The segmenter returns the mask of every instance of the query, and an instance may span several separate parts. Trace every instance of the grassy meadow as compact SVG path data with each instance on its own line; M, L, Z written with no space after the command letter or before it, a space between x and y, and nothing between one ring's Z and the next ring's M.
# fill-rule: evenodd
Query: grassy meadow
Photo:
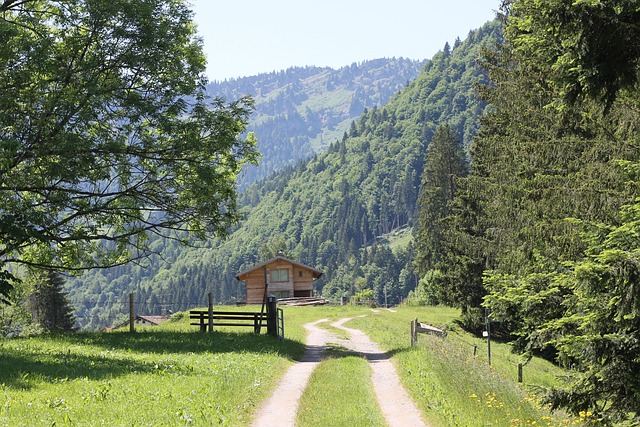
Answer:
M562 371L547 362L535 359L524 367L525 386L516 383L517 356L512 355L507 344L492 343L492 368L486 364L486 342L457 330L452 326L458 312L445 308L400 308L395 312L348 307L284 307L286 340L282 342L270 336L253 334L246 328L234 328L203 334L183 316L157 327L138 328L135 334L124 331L43 336L0 340L0 426L246 426L260 402L267 398L281 375L304 351L304 324L318 319L335 320L352 316L348 326L362 329L392 355L404 383L432 426L561 426L582 424L582 420L551 414L536 405L534 396L526 391L554 383ZM370 368L363 358L335 346L313 375L301 403L298 421L299 426L384 426L369 379ZM449 337L443 339L420 335L418 347L409 348L409 321L417 316L421 321L450 328ZM472 357L473 343L479 346L478 356Z

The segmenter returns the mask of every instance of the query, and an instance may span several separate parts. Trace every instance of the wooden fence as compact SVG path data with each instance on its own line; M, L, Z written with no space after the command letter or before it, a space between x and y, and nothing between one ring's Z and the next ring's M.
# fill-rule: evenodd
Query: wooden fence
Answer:
M277 299L274 297L267 297L266 313L260 312L220 311L214 311L211 302L207 310L190 310L189 315L191 320L196 320L191 325L199 326L201 332L212 331L214 327L234 326L241 327L253 327L255 333L260 333L263 326L266 327L267 333L284 340L284 319L283 310L277 307Z
M435 335L442 337L446 337L447 333L446 331L439 329L427 324L420 323L417 318L411 321L411 347L417 345L418 333L423 333Z

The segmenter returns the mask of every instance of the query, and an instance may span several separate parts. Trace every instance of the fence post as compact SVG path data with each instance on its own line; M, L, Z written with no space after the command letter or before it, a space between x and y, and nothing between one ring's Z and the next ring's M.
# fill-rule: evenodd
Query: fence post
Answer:
M413 339L413 320L411 320L410 325L410 346L412 347L414 346Z
M212 294L210 291L208 294L208 318L209 316L208 323L208 332L212 332L213 330L213 303Z
M206 333L206 325L204 316L204 312L201 311L199 314L199 324L200 332L204 333L205 331Z
M278 331L278 338L282 340L284 340L284 317L283 310L280 308L277 309L277 313L278 327L277 325Z
M411 330L410 335L411 333L410 339L411 347L414 347L416 344L416 320L411 320Z
M522 363L519 363L518 366L518 383L522 383L523 381L523 367Z
M269 295L267 298L267 333L273 336L278 336L277 329L277 298L273 295Z
M474 344L473 353L473 357L475 357L477 353L477 348L478 348L476 344Z
M487 307L486 310L486 328L487 346L487 350L488 364L491 365L491 321L490 316L491 312L489 307Z
M254 333L256 334L260 334L262 317L261 313L254 313Z
M130 292L129 296L129 300L130 318L130 331L131 333L135 332L135 327L134 323L135 323L134 302L134 294Z

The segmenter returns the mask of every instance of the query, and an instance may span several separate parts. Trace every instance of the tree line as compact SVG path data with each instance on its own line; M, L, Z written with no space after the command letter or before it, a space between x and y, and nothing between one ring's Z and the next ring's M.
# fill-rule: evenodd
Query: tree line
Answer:
M455 304L463 309L463 323L471 330L481 330L487 313L495 331L513 341L515 350L529 354L542 354L572 370L566 383L547 392L544 400L555 408L565 408L576 414L587 413L600 425L636 425L640 420L640 383L636 374L640 368L640 318L638 214L638 141L640 117L638 83L640 48L638 6L628 1L548 2L518 0L504 2L501 17L504 24L504 42L483 54L482 62L492 81L479 92L492 108L480 120L480 129L471 146L469 167L446 170L445 164L462 165L460 155L451 155L446 163L436 162L424 168L417 243L416 267L422 277L416 295L433 303ZM427 157L439 142L448 142L450 150L458 144L445 128L430 142Z

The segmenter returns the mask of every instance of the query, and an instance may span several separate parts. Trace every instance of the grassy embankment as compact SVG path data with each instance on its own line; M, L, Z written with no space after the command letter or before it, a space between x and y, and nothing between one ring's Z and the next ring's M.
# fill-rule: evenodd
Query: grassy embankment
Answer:
M347 316L354 318L345 325L363 330L392 356L405 385L418 404L430 425L471 427L500 426L510 427L529 426L559 426L580 425L589 420L570 418L562 414L553 414L536 404L535 391L542 387L555 386L564 372L547 361L535 358L524 366L524 384L517 384L517 366L522 360L511 352L511 346L503 343L492 342L492 367L487 366L486 340L467 334L455 326L458 310L438 307L413 308L404 307L392 312L386 310L368 311L363 318L360 313L339 313L339 309L324 309L324 317L333 320ZM331 360L332 370L319 370L313 375L309 390L302 403L302 412L298 419L302 427L317 425L335 426L348 424L336 424L331 421L336 418L347 419L350 410L353 414L353 420L361 419L363 410L370 403L349 397L349 386L341 384L341 370L354 369L350 357L345 357L343 367L340 361ZM409 344L410 320L417 317L422 322L446 328L450 331L446 339L423 335L419 336L419 345L412 349ZM326 419L310 418L315 422L306 422L307 414L323 413L327 412ZM326 410L327 402L338 402L342 410ZM311 394L314 387L328 389L323 395ZM344 332L332 328L328 322L323 325L344 338ZM367 362L361 357L359 369L368 369ZM477 356L473 356L474 344L478 347ZM328 388L331 383L339 383Z
M505 344L493 344L493 368L488 368L483 356L472 357L472 344L482 341L457 331L451 332L446 340L421 336L418 348L409 349L409 320L415 317L435 325L450 324L457 314L452 309L403 308L394 313L386 311L375 313L365 308L337 307L284 308L287 340L283 343L265 335L257 336L244 329L229 329L211 334L201 334L185 319L155 328L142 329L135 333L113 332L0 340L0 426L175 426L246 425L259 402L266 398L280 375L303 353L304 323L322 318L333 320L345 317L355 317L347 326L363 329L392 355L407 386L432 426L507 426L546 425L561 426L579 422L551 416L534 405L531 396L515 383L516 358ZM303 399L298 421L301 426L384 425L368 380L369 366L363 358L335 348L315 373ZM543 361L535 360L525 367L525 384L550 385L561 371Z
M584 419L572 419L562 414L553 414L536 404L535 392L541 388L556 385L565 372L545 360L534 358L524 366L524 384L517 384L517 365L524 361L512 352L509 344L491 342L492 366L487 363L486 340L466 333L457 328L454 322L458 315L457 311L449 308L403 308L394 313L383 311L375 315L355 319L349 323L350 327L361 329L393 356L404 383L432 426L507 426L512 427L536 425L541 426L583 425ZM420 334L418 340L418 346L414 348L409 347L410 320L417 317L422 322L449 329L449 333L446 339ZM473 356L473 345L478 347L477 356Z
M264 399L277 381L277 375L288 367L292 359L303 353L303 332L292 327L290 332L293 339L282 343L270 336L247 333L248 328L201 334L184 319L155 328L141 328L134 334L124 331L0 340L0 426L173 426L184 425L205 426L216 425L237 426L247 424L257 403Z

